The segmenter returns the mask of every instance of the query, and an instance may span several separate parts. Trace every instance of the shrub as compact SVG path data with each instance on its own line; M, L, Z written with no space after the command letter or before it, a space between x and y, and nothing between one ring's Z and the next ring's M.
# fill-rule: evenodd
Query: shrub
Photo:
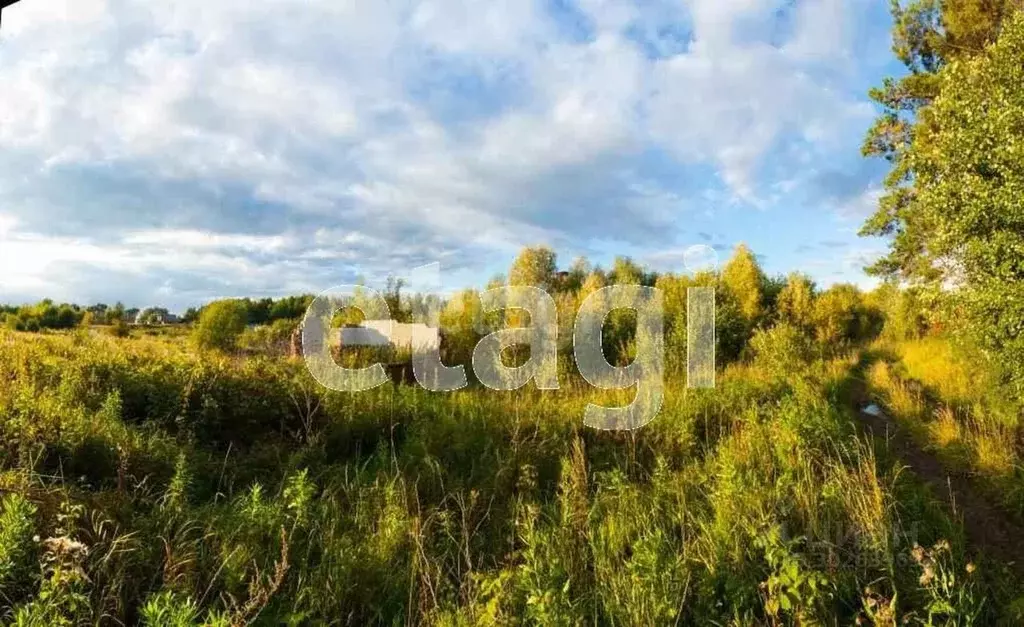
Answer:
M777 299L777 307L780 321L788 323L804 329L813 328L815 308L815 285L806 275L794 272L788 278Z
M247 308L241 300L223 300L211 303L203 309L193 333L193 338L199 348L206 349L212 349L226 351L235 350L240 337L246 328L248 313Z
M811 342L805 332L793 325L786 323L780 323L768 330L758 330L750 341L755 357L755 363L775 378L788 378L805 369L812 356Z
M127 322L120 318L115 320L108 329L108 331L112 336L122 338L130 336L130 328Z
M0 590L7 591L8 582L15 580L27 567L32 550L32 537L36 507L21 495L14 493L4 496L0 513Z

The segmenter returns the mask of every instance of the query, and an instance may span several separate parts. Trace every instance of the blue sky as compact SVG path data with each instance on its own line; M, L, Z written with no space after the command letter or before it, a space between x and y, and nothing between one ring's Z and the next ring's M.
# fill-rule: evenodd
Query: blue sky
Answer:
M161 305L179 309L217 297L315 292L362 277L379 277L438 260L446 288L482 283L505 268L522 245L551 244L566 267L577 254L607 265L615 254L627 254L657 270L682 271L682 251L694 244L713 245L723 257L741 240L755 249L770 274L802 269L823 285L843 280L870 286L860 268L884 250L885 242L855 236L878 196L884 164L859 157L860 140L876 112L865 94L885 76L900 72L890 54L888 4L879 0L646 0L634 3L590 0L406 1L256 0L28 0L4 10L0 48L0 302L55 300Z

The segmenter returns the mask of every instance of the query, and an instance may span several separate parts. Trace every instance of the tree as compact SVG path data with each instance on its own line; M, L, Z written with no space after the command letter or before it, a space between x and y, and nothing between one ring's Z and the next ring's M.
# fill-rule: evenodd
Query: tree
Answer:
M547 290L551 289L557 268L556 263L556 253L547 246L525 247L512 263L508 278L510 286L532 286Z
M695 286L690 276L667 273L658 277L655 286L663 294L665 331L666 365L671 372L680 372L685 371L687 354L687 324L688 288Z
M587 257L582 256L575 258L568 271L568 274L562 286L566 290L572 292L578 291L592 270L592 267Z
M55 319L52 328L61 329L68 329L77 327L82 317L82 313L75 307L69 304L62 304L56 311Z
M301 296L291 296L276 300L273 304L270 309L269 321L284 319L297 319L302 317L306 312L313 299L313 295L305 295Z
M269 323L270 319L271 309L273 305L273 299L269 298L265 298L253 301L246 299L248 307L248 320L249 324L253 324L260 325Z
M599 268L595 268L590 273L583 281L579 290L580 299L581 301L595 292L602 289L608 285L608 280L603 271Z
M193 337L198 347L205 349L213 349L225 351L235 350L239 338L246 329L248 309L243 301L233 299L216 301L204 307L197 324L193 331Z
M384 300L387 302L392 320L404 323L410 322L412 318L412 312L407 302L403 301L402 292L402 288L406 286L405 280L400 278L388 277L383 295Z
M119 320L124 320L126 316L126 312L124 304L120 302L117 302L112 309L108 310L108 314L107 318L110 323L113 323Z
M922 278L934 281L940 278L928 261L929 223L915 212L912 201L917 195L915 156L921 149L914 147L914 138L927 130L930 124L928 110L949 81L941 79L947 65L983 54L986 46L996 40L1007 20L1021 4L1020 0L915 0L905 5L897 0L891 0L893 20L893 51L911 73L899 79L886 78L881 87L870 90L870 95L884 110L868 132L862 148L863 155L883 157L893 165L885 183L887 192L882 198L876 211L863 226L861 235L891 236L893 240L889 254L871 267L870 271L883 275Z
M895 283L890 281L884 283L867 295L866 302L884 315L884 336L897 340L917 339L923 335L929 327L934 312L920 297L920 290L913 288L902 289Z
M645 274L642 268L629 257L617 256L614 260L612 270L610 274L610 281L613 284L626 285L640 285L645 280Z
M814 321L814 297L815 285L808 276L795 272L789 275L783 288L777 297L777 308L780 322L789 324L800 330L806 331L812 328Z
M898 79L886 78L882 86L871 90L870 97L882 107L883 111L867 134L863 147L864 155L884 157L895 165L889 184L892 189L905 184L903 156L915 133L915 116L935 99L941 89L939 74L947 63L982 53L986 45L996 40L1005 20L1020 0L913 0L908 3L890 0L893 19L893 53L908 68L909 74Z
M91 324L103 325L108 323L108 315L110 310L106 304L102 303L99 303L90 307L86 310L91 314Z
M440 313L440 322L444 340L443 344L446 363L466 364L471 363L473 350L481 336L479 330L484 318L479 294L474 290L468 289L455 294Z
M737 303L740 312L748 325L752 327L757 325L764 313L764 292L765 276L760 267L753 252L744 244L740 244L736 249L732 257L723 269L721 277L722 286L731 292Z
M170 315L166 308L150 307L142 310L136 317L136 323L144 325L150 325L163 324L169 319Z
M855 340L861 338L866 332L867 322L862 305L862 296L857 287L849 284L837 284L820 294L816 300L814 314L816 335L819 341L827 345L834 345Z
M893 212L875 214L865 231L894 233L890 255L875 266L874 271L926 285L955 290L954 319L968 323L962 328L991 353L1024 392L1024 205L1020 202L1024 189L1024 58L1024 15L1018 14L1002 23L1002 31L996 43L980 54L950 63L940 73L938 95L921 116L904 159L906 182L886 196Z

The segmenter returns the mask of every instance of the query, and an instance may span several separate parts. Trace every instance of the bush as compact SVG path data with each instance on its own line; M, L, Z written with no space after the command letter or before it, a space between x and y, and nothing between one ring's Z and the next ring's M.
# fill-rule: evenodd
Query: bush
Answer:
M235 350L239 339L246 328L248 313L246 305L241 300L222 300L210 304L204 308L193 331L193 338L199 348L227 351Z
M124 338L130 336L130 327L124 320L119 318L114 321L109 328L108 332L115 337Z
M827 345L834 345L868 339L879 332L882 320L881 313L876 308L867 306L858 287L847 284L838 284L825 291L816 299L814 309L815 328L818 340Z
M755 363L773 376L779 378L789 378L805 370L812 357L812 344L806 332L793 325L786 323L780 323L770 329L756 331L750 342L755 356Z

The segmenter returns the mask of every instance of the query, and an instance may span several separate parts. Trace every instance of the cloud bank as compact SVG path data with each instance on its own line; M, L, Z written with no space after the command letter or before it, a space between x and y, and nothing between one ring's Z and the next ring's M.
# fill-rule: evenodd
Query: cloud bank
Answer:
M400 1L251 1L31 0L5 10L0 49L0 301L58 298L183 306L218 296L319 291L335 284L439 261L449 276L481 281L523 245L546 241L560 250L600 256L616 247L653 256L724 233L724 243L753 238L766 213L779 228L813 229L813 241L834 237L834 217L862 213L876 195L877 170L857 163L856 147L873 114L863 92L885 69L888 25L883 9L866 0L701 0L630 3L598 0ZM820 216L817 224L793 217L792 204Z

